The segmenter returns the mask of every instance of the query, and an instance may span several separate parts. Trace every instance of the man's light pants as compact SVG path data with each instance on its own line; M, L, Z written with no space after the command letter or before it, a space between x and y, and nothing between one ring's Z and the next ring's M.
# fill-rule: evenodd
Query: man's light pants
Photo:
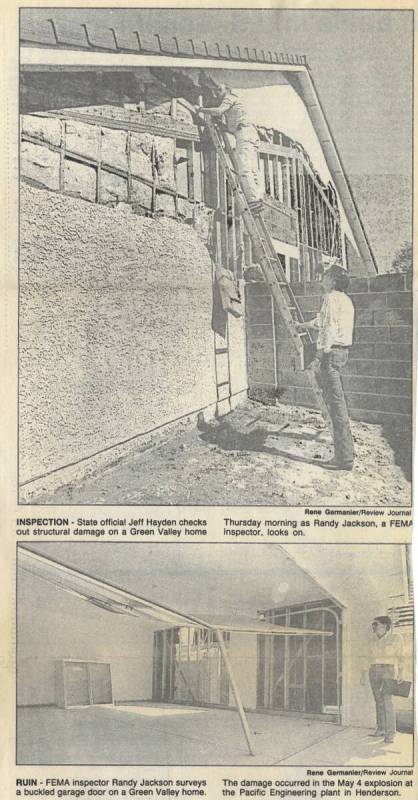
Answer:
M394 679L394 669L393 665L381 664L375 664L370 666L369 675L371 688L374 696L376 708L376 726L378 731L385 735L386 738L391 739L394 737L396 730L396 720L392 694L383 693L383 681L386 679Z
M235 147L235 156L244 191L249 202L259 201L263 198L264 190L261 179L258 163L258 151L260 142L256 128L251 125L239 127L235 133L236 146Z
M321 360L319 375L325 402L328 408L333 428L334 452L334 458L339 465L349 466L353 464L354 456L354 450L349 417L341 379L341 373L348 361L348 350L344 348L337 348L328 353L324 353Z

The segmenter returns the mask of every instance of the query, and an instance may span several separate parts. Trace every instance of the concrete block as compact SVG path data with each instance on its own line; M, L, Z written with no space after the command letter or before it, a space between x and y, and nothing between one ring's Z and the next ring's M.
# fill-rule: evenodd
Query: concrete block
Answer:
M275 386L268 387L268 386L259 387L250 385L248 392L248 398L264 403L268 405L276 405L277 390Z
M404 397L411 397L412 393L412 381L396 378L386 378L382 377L380 378L376 378L376 389L378 393L389 395L394 395Z
M248 325L247 332L248 339L252 339L268 341L273 341L273 328L271 320L263 323L252 324Z
M357 293L369 292L369 282L367 278L360 278L356 277L350 279L349 292L350 296Z
M412 309L406 308L397 308L393 309L389 309L374 311L373 314L373 323L376 325L388 325L392 326L405 325L412 325Z
M276 395L280 403L291 404L296 404L295 393L295 388L284 385L279 385L276 392Z
M313 408L317 408L316 398L312 390L307 388L302 388L298 387L294 389L294 399L295 403L305 406Z
M400 343L387 343L385 342L381 344L377 343L374 346L374 351L376 359L391 360L402 360L411 362L412 352L412 348L410 344Z
M382 293L360 293L352 296L353 303L356 309L364 308L369 309L377 309L386 307L386 296Z
M400 291L405 290L405 279L403 274L397 273L385 273L387 274L378 275L369 279L370 292L377 292Z
M350 352L350 361L357 358L362 359L372 359L374 356L374 344L369 344L354 342Z
M260 282L256 282L252 283L246 285L246 292L255 297L258 296L271 296L268 287L264 281Z
M408 291L403 292L390 292L385 295L386 299L386 307L389 308L403 307L406 308L412 308L412 293Z
M376 342L389 341L389 328L384 326L356 326L355 331L355 342Z
M301 371L297 371L289 369L283 368L285 369L279 368L278 373L278 381L281 386L285 385L290 386L304 388L308 388L309 386L307 376Z
M357 408L374 411L380 411L399 414L411 414L411 400L408 398L402 398L395 396L369 394L365 393L358 393L346 392L347 403L349 408Z
M402 342L411 343L411 349L412 347L412 327L408 325L404 325L396 327L390 327L390 340L393 342Z
M389 425L396 427L400 424L402 427L408 424L409 419L408 415L379 411L368 410L359 408L350 407L350 416L352 420L362 421L370 424Z
M253 341L248 344L248 348L247 355L249 371L253 368L251 367L275 370L275 361L273 348L266 347L265 342L259 342Z
M374 394L377 390L376 382L376 378L366 376L356 377L351 375L349 376L344 375L342 380L344 389L345 391Z
M373 311L366 309L358 309L355 316L355 321L356 325L365 326L369 325L373 325Z
M250 381L251 385L262 384L264 385L267 384L271 386L276 386L276 377L274 369L265 369L254 366L251 370Z
M345 375L359 376L363 375L366 376L402 378L405 379L410 378L412 370L411 364L405 361L387 361L368 359L358 359L350 358L348 363L344 371Z
M320 308L322 300L322 297L318 296L311 296L303 295L297 297L297 301L303 313L309 314L318 312Z
M260 296L255 303L252 298L247 296L246 305L246 312L247 324L252 324L262 322L271 321L272 315L272 311L271 298L268 296Z

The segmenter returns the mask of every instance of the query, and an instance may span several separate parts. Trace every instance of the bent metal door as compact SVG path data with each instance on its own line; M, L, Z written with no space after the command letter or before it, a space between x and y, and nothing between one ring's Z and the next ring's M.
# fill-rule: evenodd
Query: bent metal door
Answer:
M67 660L63 662L64 696L65 700L63 704L67 707L76 706L85 706L93 704L105 704L113 702L110 664L101 662L87 662Z
M87 662L76 662L66 661L64 665L65 705L70 706L90 705L90 700L89 669Z
M104 663L89 663L91 702L93 704L107 704L112 703L112 690L110 664Z

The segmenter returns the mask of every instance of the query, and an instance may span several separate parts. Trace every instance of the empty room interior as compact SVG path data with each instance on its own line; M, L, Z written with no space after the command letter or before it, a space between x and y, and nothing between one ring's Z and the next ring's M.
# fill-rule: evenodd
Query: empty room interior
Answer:
M193 765L366 763L410 765L412 758L412 699L397 698L397 735L394 743L386 746L369 736L374 726L374 703L369 684L362 679L370 658L371 621L378 614L389 614L405 644L405 676L412 674L412 615L409 555L405 545L267 545L106 543L29 543L18 547L17 761L21 764L188 764Z

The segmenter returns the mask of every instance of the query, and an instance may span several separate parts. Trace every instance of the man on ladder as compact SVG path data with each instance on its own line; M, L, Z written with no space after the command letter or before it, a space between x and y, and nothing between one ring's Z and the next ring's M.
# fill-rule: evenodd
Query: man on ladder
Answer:
M263 208L263 190L258 161L258 153L260 142L256 127L251 123L248 113L242 100L225 84L218 84L212 91L218 103L215 107L199 107L199 112L207 116L218 118L225 116L227 132L233 134L235 138L235 158L242 184L252 213L260 213Z

